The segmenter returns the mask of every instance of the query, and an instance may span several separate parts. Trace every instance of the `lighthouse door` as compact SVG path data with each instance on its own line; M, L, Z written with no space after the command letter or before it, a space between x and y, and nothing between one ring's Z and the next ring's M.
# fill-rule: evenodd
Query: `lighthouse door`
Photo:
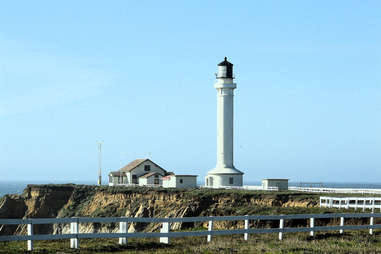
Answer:
M213 177L209 177L209 186L213 186Z

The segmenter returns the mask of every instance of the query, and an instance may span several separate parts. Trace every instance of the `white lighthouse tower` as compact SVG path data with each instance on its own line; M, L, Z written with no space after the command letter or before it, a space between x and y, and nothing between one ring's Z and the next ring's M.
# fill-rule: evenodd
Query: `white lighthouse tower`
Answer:
M216 76L217 80L214 86L217 91L217 165L213 170L209 171L205 179L205 183L206 187L217 188L225 186L242 186L243 182L243 173L235 168L233 162L233 98L236 85L233 81L234 78L233 73L233 64L227 61L226 56L224 61L218 64L218 72Z

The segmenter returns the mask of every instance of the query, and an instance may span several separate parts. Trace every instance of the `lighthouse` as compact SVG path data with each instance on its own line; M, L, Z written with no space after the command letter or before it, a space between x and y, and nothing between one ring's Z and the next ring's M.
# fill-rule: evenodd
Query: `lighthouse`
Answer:
M234 89L236 89L236 83L232 82L234 78L233 73L233 64L227 61L226 56L224 61L218 64L218 71L216 75L217 80L214 86L217 91L217 162L216 166L213 170L209 171L205 179L205 183L206 187L214 188L218 188L226 186L242 186L243 182L243 173L234 167L233 158L233 121L234 117L233 106Z

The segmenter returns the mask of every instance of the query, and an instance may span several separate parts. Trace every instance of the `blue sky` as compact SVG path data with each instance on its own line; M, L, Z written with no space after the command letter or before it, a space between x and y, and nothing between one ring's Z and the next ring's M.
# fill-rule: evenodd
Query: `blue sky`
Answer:
M226 55L234 65L237 87L235 98L235 166L245 172L244 181L250 182L269 177L286 177L294 181L381 182L381 63L381 1L235 1L78 1L6 1L0 8L0 166L2 180L96 181L97 169L97 140L103 140L103 176L136 158L149 157L168 170L178 173L193 173L202 178L216 163L216 93L213 87L217 65Z

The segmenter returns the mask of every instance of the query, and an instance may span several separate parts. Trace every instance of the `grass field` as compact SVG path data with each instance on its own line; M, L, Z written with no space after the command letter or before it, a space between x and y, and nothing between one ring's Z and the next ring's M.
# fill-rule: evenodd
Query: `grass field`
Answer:
M116 239L103 239L81 240L79 250L73 250L69 248L69 240L61 241L35 241L35 249L32 253L55 253L59 254L72 253L112 253L116 254L129 253L137 253L141 254L156 253L161 254L184 253L273 253L381 253L381 231L376 231L374 235L369 235L368 231L350 231L343 234L335 233L318 233L315 237L311 238L305 233L296 233L284 234L284 241L277 240L277 234L262 234L250 235L249 241L244 241L241 235L214 237L211 243L207 243L205 237L192 237L175 239L171 239L171 243L168 245L158 243L158 239L129 239L129 246L119 246ZM30 253L26 251L26 242L11 242L7 243L0 243L0 253Z

